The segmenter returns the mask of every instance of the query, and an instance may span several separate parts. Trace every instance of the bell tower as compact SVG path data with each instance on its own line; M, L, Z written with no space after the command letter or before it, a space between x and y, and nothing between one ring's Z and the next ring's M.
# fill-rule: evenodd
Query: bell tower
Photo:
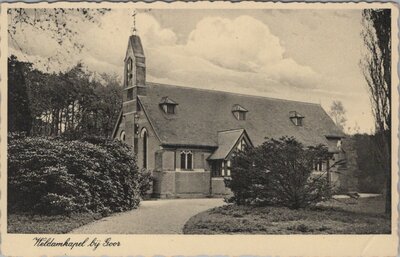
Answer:
M136 11L133 15L134 19L132 33L129 38L124 63L123 100L122 114L126 135L126 142L133 145L136 153L137 153L139 130L139 121L141 110L139 102L139 96L146 96L146 72L145 57L140 37L136 33L135 19Z
M132 17L133 15L133 22L132 33L129 38L128 45L125 57L124 74L124 97L123 101L130 101L135 100L137 96L141 95L145 95L146 69L145 61L145 57L140 37L137 35L136 24L136 11L134 11Z
M124 101L128 101L132 100L137 96L141 95L145 95L146 69L144 52L142 46L140 37L136 35L131 35L129 38L127 52L126 52L124 72L124 91L130 91L130 94L126 93Z

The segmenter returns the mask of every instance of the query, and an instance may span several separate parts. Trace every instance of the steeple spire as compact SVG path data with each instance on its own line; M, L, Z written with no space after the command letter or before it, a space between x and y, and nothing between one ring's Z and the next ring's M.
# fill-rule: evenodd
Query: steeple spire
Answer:
M136 35L137 34L136 25L136 14L137 14L136 10L134 10L132 15L133 19L132 35Z

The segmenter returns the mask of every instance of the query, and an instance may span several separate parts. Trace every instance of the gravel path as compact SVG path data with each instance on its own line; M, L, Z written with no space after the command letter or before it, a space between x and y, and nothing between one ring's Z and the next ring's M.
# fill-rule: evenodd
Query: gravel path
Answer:
M189 218L198 213L214 207L220 206L224 204L223 199L212 199L185 199L163 200L157 200L143 201L138 209L116 214L85 225L74 230L70 233L81 234L182 234L182 230L185 223Z

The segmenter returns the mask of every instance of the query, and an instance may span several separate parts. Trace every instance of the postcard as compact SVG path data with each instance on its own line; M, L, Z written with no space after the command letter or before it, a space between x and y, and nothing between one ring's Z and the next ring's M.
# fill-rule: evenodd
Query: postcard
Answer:
M290 3L218 2L130 3L45 2L39 3L2 3L1 11L1 253L6 256L216 256L397 256L398 242L398 73L398 6L393 3Z

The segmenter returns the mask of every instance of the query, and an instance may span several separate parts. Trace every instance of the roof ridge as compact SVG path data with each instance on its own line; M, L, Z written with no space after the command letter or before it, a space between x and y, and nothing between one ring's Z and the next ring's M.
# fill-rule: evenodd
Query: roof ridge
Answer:
M230 133L238 131L243 131L246 129L242 128L238 128L240 129L229 129L225 130L217 131L217 133Z
M277 98L265 96L253 95L240 93L236 93L232 92L219 90L209 89L199 88L186 86L176 85L167 84L163 83L151 82L146 82L146 84L153 85L158 86L156 85L163 86L177 87L181 88L190 89L201 91L212 92L225 93L233 95L249 97L253 97L257 98L268 99L278 101L294 102L311 105L322 106L318 103L305 102L303 101L293 100Z

